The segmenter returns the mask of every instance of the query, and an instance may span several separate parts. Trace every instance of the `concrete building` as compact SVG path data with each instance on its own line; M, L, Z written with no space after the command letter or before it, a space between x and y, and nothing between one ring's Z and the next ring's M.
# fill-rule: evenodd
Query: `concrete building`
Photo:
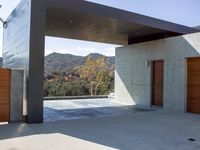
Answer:
M200 46L198 42L199 38L199 30L165 21L121 10L81 0L22 0L21 2L12 13L7 20L7 24L4 30L3 66L11 68L24 68L26 77L25 82L25 101L27 101L27 118L28 123L37 123L43 121L43 86L44 64L44 49L45 35L50 36L93 41L114 44L125 45L116 50L116 96L117 100L144 106L158 105L171 110L185 111L187 98L186 85L187 71L186 67L187 57L198 56ZM152 62L155 60L164 60L162 61ZM151 72L156 72L154 77ZM153 96L155 101L151 100Z
M200 58L200 33L194 33L180 36L147 42L140 43L123 47L117 48L116 53L116 98L121 101L125 101L128 103L151 107L152 105L163 106L163 109L183 112L187 112L185 111L200 113L200 106L198 90L199 90L200 86L196 87L197 90L195 90L194 83L199 84L199 80ZM160 60L162 60L162 71L153 71L154 67L154 63L159 63ZM193 107L199 107L197 108L190 108L191 110L187 107L191 104L196 106L190 106ZM186 68L193 67L195 65L196 69L189 70ZM157 84L152 83L154 79L158 81L154 82L162 82ZM162 79L159 78L160 74L162 74ZM155 98L158 102L154 102ZM188 62L191 63L187 66ZM192 82L192 86L190 83L187 82ZM195 102L192 100L195 99Z

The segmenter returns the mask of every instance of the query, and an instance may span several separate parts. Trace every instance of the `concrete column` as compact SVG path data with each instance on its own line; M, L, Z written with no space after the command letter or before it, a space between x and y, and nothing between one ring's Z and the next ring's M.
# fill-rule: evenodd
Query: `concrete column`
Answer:
M16 70L11 70L11 81L10 98L10 122L19 122L23 120L23 94L24 78L24 71L19 69L14 69Z
M43 121L43 88L44 68L44 51L45 35L45 31L46 23L45 25L46 17L46 2L43 0L31 0L31 16L30 37L30 47L29 51L30 55L29 60L29 69L28 92L28 98L27 102L28 114L27 122L30 123L42 123Z

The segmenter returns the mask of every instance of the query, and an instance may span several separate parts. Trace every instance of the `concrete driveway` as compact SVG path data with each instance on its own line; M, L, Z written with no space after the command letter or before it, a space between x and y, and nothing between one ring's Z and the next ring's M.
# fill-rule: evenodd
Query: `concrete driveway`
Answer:
M3 150L77 150L106 150L110 149L133 150L200 150L200 115L177 113L172 113L159 110L159 111L128 113L117 116L84 119L58 122L52 122L41 124L28 125L26 124L20 124L0 125L0 149ZM192 138L194 141L187 140Z

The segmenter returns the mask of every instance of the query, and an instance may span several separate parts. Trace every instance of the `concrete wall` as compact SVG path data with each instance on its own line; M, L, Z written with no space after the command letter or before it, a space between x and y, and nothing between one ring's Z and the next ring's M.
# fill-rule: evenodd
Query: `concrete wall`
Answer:
M23 88L24 74L24 70L16 69L12 70L11 71L11 89L10 94L11 92L10 99L10 122L18 122L23 120Z
M23 68L25 71L25 76L24 89L27 89L24 93L24 104L27 103L28 93L28 86L29 73L29 69L30 41L30 24L31 4L30 0L22 0L22 1L16 8L12 13L7 20L8 24L7 28L4 28L3 39L3 67L10 68ZM27 115L27 111L25 108L24 114Z
M14 68L21 68L25 70L25 86L24 84L25 90L25 100L27 100L27 107L28 123L36 123L43 122L43 86L44 64L44 48L45 32L45 28L46 6L45 1L37 0L22 0L20 3L12 13L7 20L8 24L8 28L4 28L3 54L3 67Z
M154 60L164 60L164 109L168 110L181 111L181 112L185 111L186 105L186 83L187 85L186 76L187 78L186 71L187 66L186 59L188 57L193 57L200 56L200 33L192 34L159 40L136 44L118 48L116 50L116 68L115 87L116 99L123 102L145 106L151 106L151 65L147 66L145 62L150 62Z

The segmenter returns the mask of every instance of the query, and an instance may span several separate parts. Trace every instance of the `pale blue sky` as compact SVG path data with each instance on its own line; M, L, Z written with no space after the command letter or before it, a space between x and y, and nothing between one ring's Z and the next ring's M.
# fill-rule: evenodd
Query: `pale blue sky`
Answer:
M87 0L89 1L98 3L118 8L130 11L157 18L162 19L173 22L192 27L200 25L200 0L143 0ZM114 49L115 45L103 44L96 43L92 42L86 42L74 40L61 39L57 38L46 37L46 42L45 51L47 55L52 52L69 53L79 55L87 55L88 53L95 52L101 53L107 55L114 55ZM21 0L0 0L0 4L3 6L0 9L0 17L6 19L14 8ZM0 24L0 56L2 56L2 39L3 33L2 24Z

